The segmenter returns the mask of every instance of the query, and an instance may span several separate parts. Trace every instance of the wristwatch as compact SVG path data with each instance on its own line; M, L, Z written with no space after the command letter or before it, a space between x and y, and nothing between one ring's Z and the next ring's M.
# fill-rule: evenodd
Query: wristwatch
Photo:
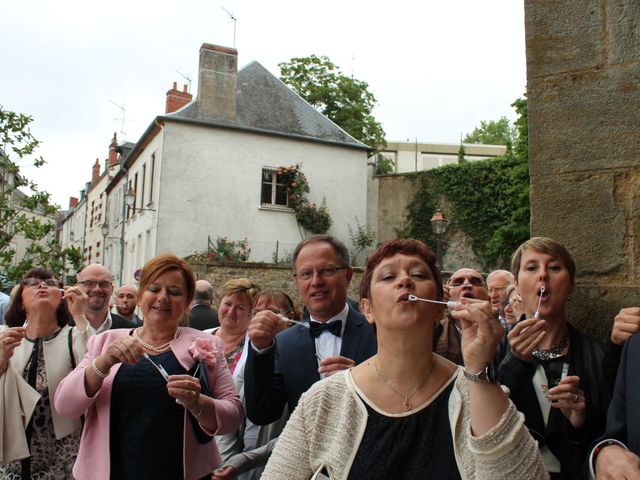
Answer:
M493 378L492 372L488 364L482 370L476 373L470 373L464 368L463 373L466 379L473 382L494 384L496 383L495 378Z

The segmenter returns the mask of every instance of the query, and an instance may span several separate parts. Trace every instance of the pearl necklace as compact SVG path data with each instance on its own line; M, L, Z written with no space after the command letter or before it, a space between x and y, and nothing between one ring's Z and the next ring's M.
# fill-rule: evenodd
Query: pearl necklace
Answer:
M164 344L157 346L152 345L148 343L142 339L138 332L141 327L139 327L134 330L134 335L143 347L147 350L158 353L163 353L169 350L171 342L177 338L180 334L180 330L181 329L177 328L172 340Z
M405 396L405 395L399 392L392 386L387 378L383 376L378 367L377 361L378 357L373 360L374 366L377 374L383 381L388 388L400 397L404 399L403 405L404 411L410 411L412 407L410 401L413 396L425 385L427 381L430 377L436 365L437 361L437 357L433 356L433 363L430 369L423 380L413 391L409 396Z

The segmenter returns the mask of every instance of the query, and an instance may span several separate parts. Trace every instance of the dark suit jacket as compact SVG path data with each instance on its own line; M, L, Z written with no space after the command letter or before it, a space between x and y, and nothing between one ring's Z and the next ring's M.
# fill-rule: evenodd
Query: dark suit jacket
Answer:
M248 349L245 371L245 400L248 419L258 425L266 425L276 420L281 416L285 402L292 413L295 408L301 395L320 379L314 341L307 328L298 325L294 325L276 336L274 348L261 355L257 354L251 346ZM350 307L346 322L340 355L352 359L358 364L366 360L376 353L377 345L373 330L362 314Z
M217 311L205 305L199 304L193 306L189 313L189 327L202 331L206 329L214 328L220 326Z
M559 409L551 408L546 426L545 425L533 384L533 377L538 366L537 362L524 362L515 357L509 350L499 368L498 381L510 389L510 397L518 410L524 414L525 424L540 447L546 444L561 463L562 478L576 479L581 478L582 466L588 454L590 443L604 431L604 420L610 399L610 394L605 382L603 370L604 356L604 347L600 343L576 330L573 326L568 325L569 342L570 348L566 360L569 364L568 375L576 375L580 377L580 387L583 391L587 400L586 423L580 429L575 429Z
M133 323L120 315L115 313L111 313L112 324L111 329L126 328L135 328L138 326ZM68 322L70 326L75 326L75 321L72 319Z
M115 313L111 313L112 323L111 329L124 328L135 328L137 325L118 314Z
M640 334L635 334L628 340L623 348L615 384L613 397L608 410L606 427L605 432L595 443L605 439L615 439L625 444L631 451L640 457L640 375L636 369L640 366Z

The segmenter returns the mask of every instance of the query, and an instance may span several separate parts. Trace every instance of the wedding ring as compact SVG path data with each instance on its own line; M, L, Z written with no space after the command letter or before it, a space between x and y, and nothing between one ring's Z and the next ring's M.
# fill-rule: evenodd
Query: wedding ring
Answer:
M191 395L193 396L197 395L196 394L195 390L191 390Z
M574 397L574 402L577 402L579 397L578 396L577 394L574 395L575 399Z

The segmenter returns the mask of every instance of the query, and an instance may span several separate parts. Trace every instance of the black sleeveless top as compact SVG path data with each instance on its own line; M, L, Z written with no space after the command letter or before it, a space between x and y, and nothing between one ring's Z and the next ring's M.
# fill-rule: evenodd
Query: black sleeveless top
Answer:
M134 365L122 364L114 378L111 398L110 427L111 479L183 479L183 458L184 408L168 395L166 382L160 373L146 359L142 358ZM179 363L172 351L150 357L154 362L163 366L169 375L184 374L185 370Z
M348 476L348 480L405 479L415 479L428 478L434 480L460 480L460 476L455 456L448 409L449 398L455 381L455 376L438 396L418 410L403 414L388 416L377 411L363 398L369 416L365 432Z

